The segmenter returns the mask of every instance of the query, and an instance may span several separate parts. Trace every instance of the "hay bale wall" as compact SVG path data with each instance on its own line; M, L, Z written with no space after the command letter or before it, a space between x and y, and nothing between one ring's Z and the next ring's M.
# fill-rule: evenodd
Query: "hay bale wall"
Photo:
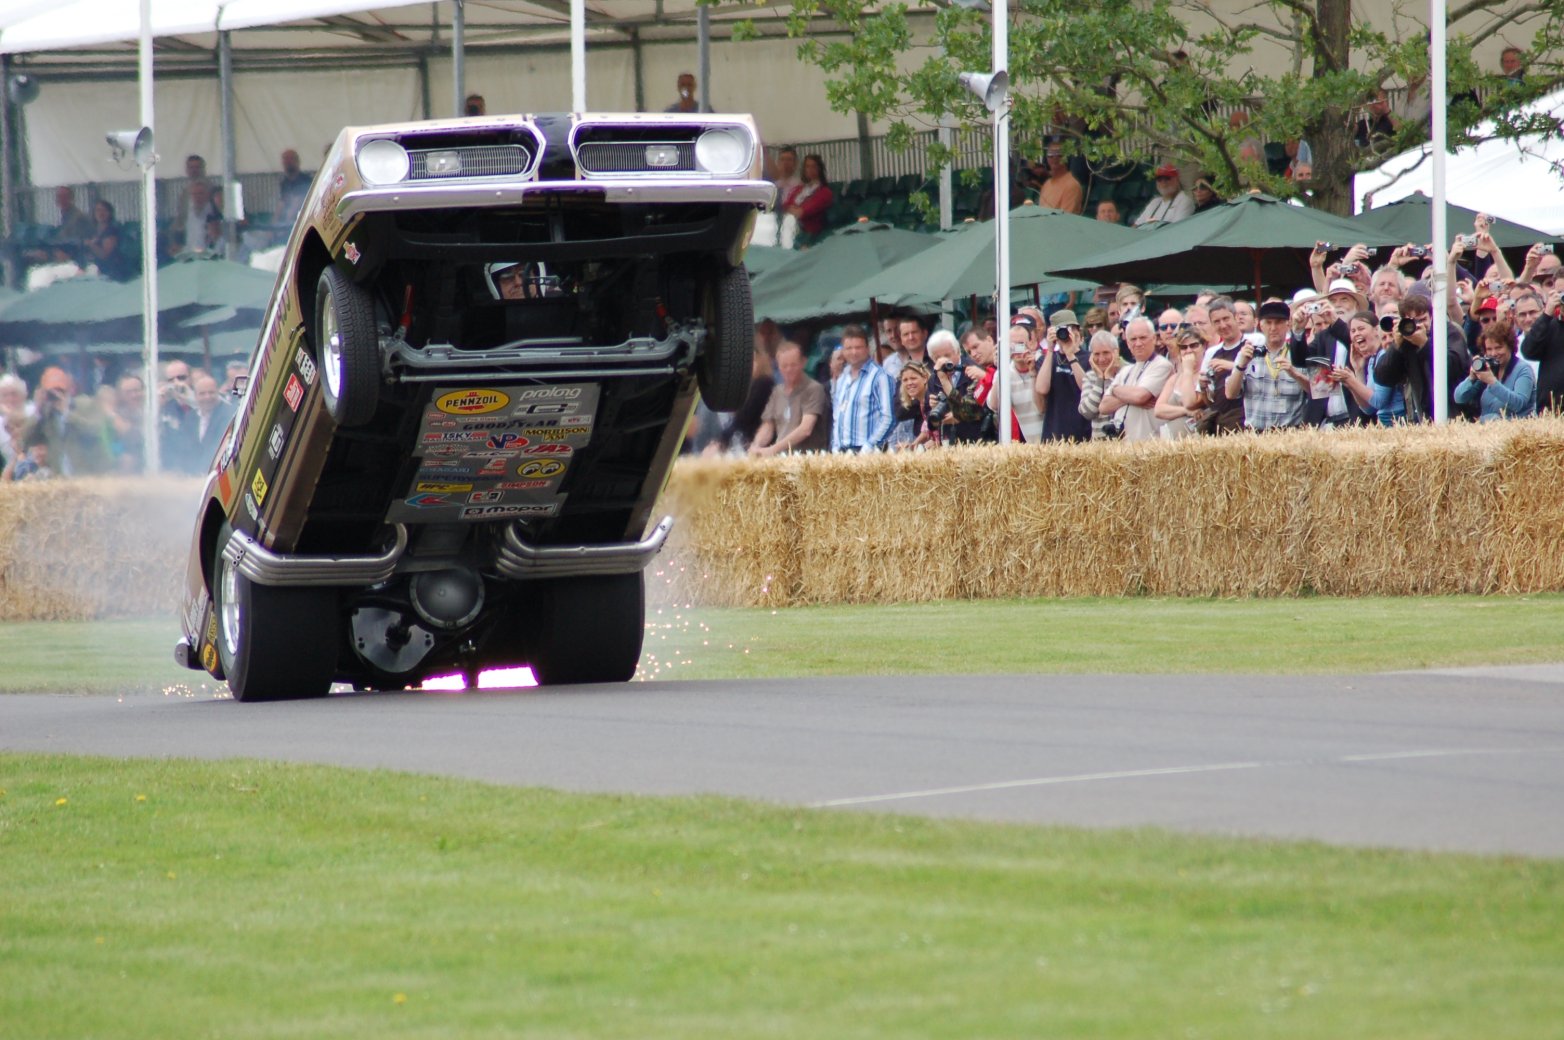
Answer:
M1564 418L1480 426L1242 436L1175 443L1019 446L1009 451L971 448L892 456L682 461L675 470L663 507L680 518L669 547L648 574L653 601L742 606L896 602L1024 596L1167 595L1236 596L1522 593L1564 589ZM0 621L170 614L177 608L198 483L102 479L0 485Z

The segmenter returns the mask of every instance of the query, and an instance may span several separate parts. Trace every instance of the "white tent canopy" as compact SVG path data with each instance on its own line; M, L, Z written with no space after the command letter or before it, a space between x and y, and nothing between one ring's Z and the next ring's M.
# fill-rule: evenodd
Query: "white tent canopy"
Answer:
M1555 235L1564 234L1564 138L1537 135L1518 141L1493 139L1452 153L1447 160L1446 195L1449 203L1484 212ZM1428 145L1393 157L1376 170L1357 175L1354 194L1358 211L1402 199L1416 192L1432 194L1432 174ZM1534 102L1525 111L1547 113L1564 119L1564 90ZM1479 137L1492 133L1493 124L1487 122L1477 129Z

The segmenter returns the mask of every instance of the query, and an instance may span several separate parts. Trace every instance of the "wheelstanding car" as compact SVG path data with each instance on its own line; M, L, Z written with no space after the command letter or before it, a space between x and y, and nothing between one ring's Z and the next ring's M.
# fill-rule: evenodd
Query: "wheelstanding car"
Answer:
M672 520L654 514L699 393L717 411L737 408L749 388L753 337L749 282L742 262L758 209L771 204L775 189L760 177L761 143L749 116L558 114L433 121L342 130L318 173L288 244L239 407L205 482L192 538L177 660L226 681L239 701L321 696L337 681L367 688L405 688L433 674L527 663L542 684L625 681L636 671L644 627L643 570L665 542Z

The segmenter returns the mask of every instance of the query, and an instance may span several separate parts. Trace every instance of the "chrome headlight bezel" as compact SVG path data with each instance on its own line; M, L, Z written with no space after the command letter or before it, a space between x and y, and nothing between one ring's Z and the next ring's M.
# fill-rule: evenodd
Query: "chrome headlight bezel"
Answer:
M394 185L406 181L411 169L411 159L406 149L395 140L382 138L364 142L357 150L356 162L361 180L367 185L376 186Z
M701 132L695 141L696 166L701 171L718 177L737 177L747 172L753 163L754 139L743 127L730 125L712 127Z

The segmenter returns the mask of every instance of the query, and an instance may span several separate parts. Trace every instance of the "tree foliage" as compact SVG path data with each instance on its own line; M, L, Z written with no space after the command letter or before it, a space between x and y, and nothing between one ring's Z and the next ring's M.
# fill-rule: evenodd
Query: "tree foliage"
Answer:
M1009 0L1012 145L1023 154L1037 154L1048 136L1061 136L1094 164L1173 161L1211 171L1219 190L1230 194L1253 186L1287 196L1296 188L1245 154L1245 143L1303 138L1312 144L1317 203L1339 212L1350 212L1350 175L1427 139L1427 124L1412 119L1366 148L1354 144L1354 130L1376 90L1422 83L1430 66L1425 3L1394 7L1387 24L1353 24L1349 0L1255 0L1247 4L1178 0ZM985 126L989 116L957 83L958 72L991 67L991 24L987 5L969 0L913 0L887 4L866 0L794 0L788 21L802 60L823 70L832 108L889 122L891 145L910 143L914 130L932 128L947 111L968 127ZM1448 11L1449 144L1471 143L1479 124L1564 84L1564 0L1465 0ZM1519 84L1473 61L1473 50L1495 36L1527 52L1527 75ZM1512 136L1541 129L1559 133L1558 119L1502 117L1493 133ZM822 14L848 30L837 36L813 35ZM936 146L929 159L936 166L946 157ZM1246 125L1231 120L1239 110L1247 115Z

